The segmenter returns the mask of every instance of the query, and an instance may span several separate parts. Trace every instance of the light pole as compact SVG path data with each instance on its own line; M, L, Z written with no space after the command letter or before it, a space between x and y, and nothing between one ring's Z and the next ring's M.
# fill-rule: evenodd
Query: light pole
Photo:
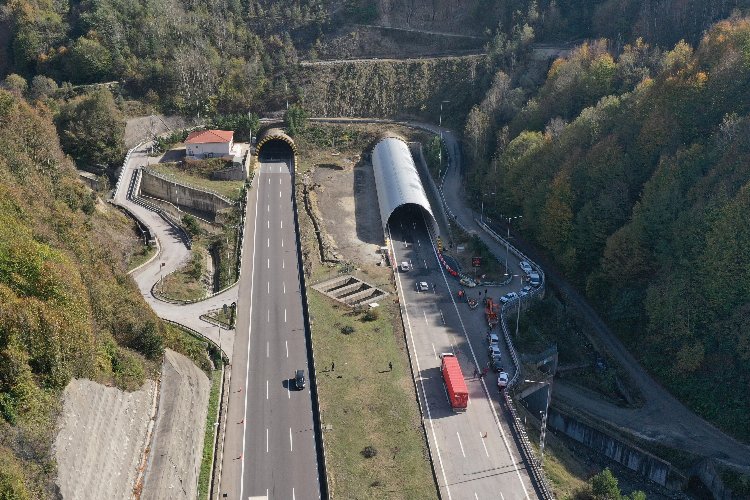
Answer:
M552 377L548 378L550 380L542 381L524 380L525 383L543 384L548 386L545 406L545 410L542 414L540 433L540 460L539 465L542 466L543 462L546 431L549 407L551 398L552 382L551 383Z
M505 261L506 275L508 275L508 264L509 244L509 240L510 236L509 232L510 224L512 220L522 218L522 215L510 217L500 216L507 219L507 223L506 228L507 226L506 249L506 256Z
M452 101L448 100L442 100L440 104L440 112L439 123L439 127L442 127L442 117L443 107L443 103L447 103Z

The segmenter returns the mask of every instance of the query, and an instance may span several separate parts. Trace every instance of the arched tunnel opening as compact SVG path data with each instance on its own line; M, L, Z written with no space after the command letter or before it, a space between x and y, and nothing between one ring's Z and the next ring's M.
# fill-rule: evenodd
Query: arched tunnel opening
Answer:
M261 161L280 160L287 160L292 158L294 154L293 147L285 139L279 138L271 138L259 144L257 148L257 156Z
M415 241L428 242L438 235L437 228L437 224L432 214L421 205L414 203L407 203L398 207L392 212L387 221L387 225L392 238L402 241L412 242Z

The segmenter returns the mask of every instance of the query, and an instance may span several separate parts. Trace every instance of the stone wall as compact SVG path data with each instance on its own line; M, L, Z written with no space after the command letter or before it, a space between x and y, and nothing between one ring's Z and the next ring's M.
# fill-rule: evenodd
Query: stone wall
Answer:
M196 211L215 215L220 211L230 207L234 204L228 199L220 195L177 183L147 169L143 169L139 194L167 201L179 207L186 207Z

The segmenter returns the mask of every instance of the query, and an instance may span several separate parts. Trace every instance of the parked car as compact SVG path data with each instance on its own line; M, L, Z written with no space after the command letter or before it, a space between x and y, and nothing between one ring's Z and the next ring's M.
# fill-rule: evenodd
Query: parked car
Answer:
M429 286L427 282L421 281L423 282L417 282L416 288L418 292L425 292L429 291Z
M523 287L521 291L522 292L526 294L528 294L532 291L532 287L527 285L528 286Z
M519 264L520 268L527 274L530 274L533 270L530 264L526 261L521 261Z
M410 266L409 262L405 261L400 263L400 270L403 272L407 272L410 270Z
M488 346L488 354L491 359L499 361L501 359L502 355L499 346L496 344Z
M499 302L502 304L508 303L509 299L506 295L499 297Z
M501 359L497 358L499 359L493 359L490 361L490 365L492 369L496 372L503 372L504 370L503 368Z
M509 379L509 378L508 374L504 371L500 371L498 374L497 380L497 384L498 386L501 390L507 387Z
M537 287L541 285L541 279L539 273L535 272L531 272L530 274L529 272L529 282L533 287Z
M497 334L493 333L488 333L487 335L487 339L489 346L498 345L499 341L499 338Z
M510 292L504 296L507 298L507 302L512 301L518 298L519 297L517 293L515 292Z
M296 389L300 390L304 389L305 385L305 377L304 370L297 370L295 374L295 385Z

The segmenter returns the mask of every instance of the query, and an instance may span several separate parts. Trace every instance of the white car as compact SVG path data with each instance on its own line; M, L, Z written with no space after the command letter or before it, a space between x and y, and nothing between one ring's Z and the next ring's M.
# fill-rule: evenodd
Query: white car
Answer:
M418 292L424 292L429 291L429 286L427 282L422 281L417 283L416 288Z
M519 264L520 268L527 274L530 274L533 270L530 264L526 261L521 261Z
M410 266L409 262L403 261L405 262L401 262L400 266L400 270L403 272L407 272L410 270Z
M501 390L507 387L509 379L509 377L507 373L503 371L502 371L498 373L497 384L498 386Z
M510 292L504 296L506 297L508 302L512 301L518 298L519 297L517 293L515 292Z
M487 336L487 339L489 346L497 346L499 342L499 338L497 334L493 333L489 333Z
M488 353L489 357L498 362L501 360L502 356L499 346L496 344L492 345L490 345L488 349Z
M502 304L508 303L509 299L508 297L504 295L499 298L499 302Z

